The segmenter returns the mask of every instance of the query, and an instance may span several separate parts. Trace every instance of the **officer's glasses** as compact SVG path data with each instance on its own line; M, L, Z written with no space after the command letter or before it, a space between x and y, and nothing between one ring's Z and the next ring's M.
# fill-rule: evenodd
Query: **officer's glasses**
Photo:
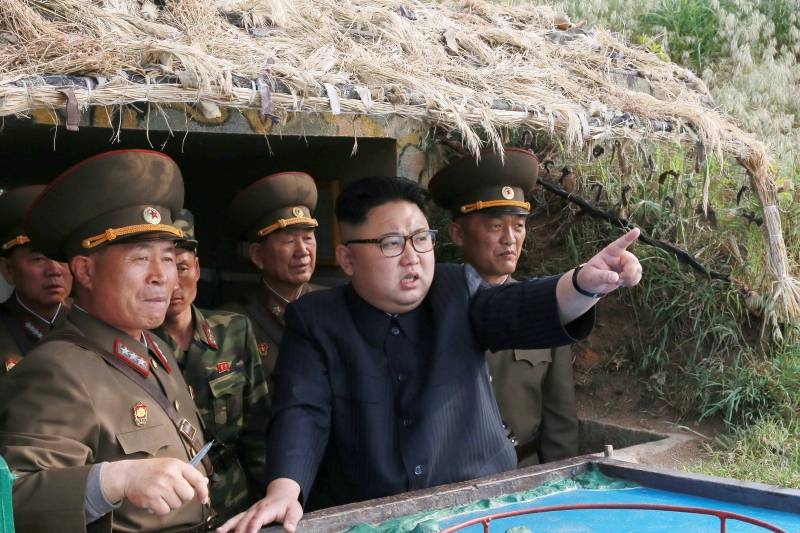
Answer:
M433 250L438 230L423 230L407 236L394 234L385 236L378 239L359 239L346 241L344 245L357 244L378 244L384 256L388 258L400 256L403 253L407 242L410 241L414 250L419 253L425 253Z

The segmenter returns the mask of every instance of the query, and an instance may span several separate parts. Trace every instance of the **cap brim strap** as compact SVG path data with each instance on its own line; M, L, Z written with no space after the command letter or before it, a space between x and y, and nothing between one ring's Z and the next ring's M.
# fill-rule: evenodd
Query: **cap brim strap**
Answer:
M294 217L286 219L279 219L274 223L258 231L258 237L263 237L279 229L283 229L291 225L304 224L315 227L319 225L316 219L308 217Z
M23 245L30 242L30 240L27 236L23 235L19 235L3 244L0 248L3 252L7 251L16 246Z
M179 238L184 236L183 231L173 226L165 224L139 224L118 228L108 228L101 234L81 240L82 247L86 249L91 249L107 242L113 241L118 238L136 234L157 232L171 234Z
M498 207L518 207L530 211L531 203L527 202L511 200L489 200L487 201L478 201L474 203L461 206L459 210L463 214L484 209Z

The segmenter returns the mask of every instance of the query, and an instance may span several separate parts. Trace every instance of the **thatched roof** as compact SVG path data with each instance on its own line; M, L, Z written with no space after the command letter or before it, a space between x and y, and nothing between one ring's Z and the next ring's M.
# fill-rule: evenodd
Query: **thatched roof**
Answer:
M765 208L765 235L771 247L767 265L774 279L775 313L782 320L800 315L800 291L790 274L775 201L775 189L764 148L715 107L703 82L687 70L628 43L612 32L575 27L548 7L507 7L483 1L309 0L0 0L0 116L25 114L37 108L64 108L71 98L73 109L147 101L153 104L197 103L202 111L214 116L217 106L258 109L280 121L290 114L323 112L403 116L460 133L467 148L477 153L484 141L502 150L499 131L506 126L550 131L562 138L569 150L583 149L589 142L608 139L673 142L694 145L698 154L715 153L736 157L746 168Z

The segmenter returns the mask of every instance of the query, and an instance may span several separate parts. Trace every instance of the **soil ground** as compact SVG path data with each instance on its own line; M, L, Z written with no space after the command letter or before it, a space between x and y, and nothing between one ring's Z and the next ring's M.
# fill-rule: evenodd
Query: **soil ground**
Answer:
M709 443L724 431L724 424L718 419L697 420L696 416L682 414L665 402L659 399L657 394L648 384L650 378L638 374L628 367L632 364L621 356L618 348L620 341L638 333L630 314L630 308L622 302L610 298L598 308L597 325L588 339L574 345L573 352L579 417L636 429L642 429L665 433L680 433L694 438L663 453L653 454L642 459L643 463L672 468L685 468L708 457L704 444Z

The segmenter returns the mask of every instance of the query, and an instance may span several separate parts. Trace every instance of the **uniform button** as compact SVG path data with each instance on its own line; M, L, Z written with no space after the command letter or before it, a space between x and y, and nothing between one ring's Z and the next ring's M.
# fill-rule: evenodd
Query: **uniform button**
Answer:
M400 330L398 327L394 326L393 326L390 331L392 335L394 335L396 336L400 334Z
M175 400L173 405L174 405L175 410L179 411L180 409L180 404L178 400Z
M489 375L489 380L491 384L493 382L493 378L492 375Z
M402 421L403 426L405 427L409 427L414 422L409 418L404 418Z
M158 365L156 361L157 360L153 358L152 360L151 358L151 362L154 369L158 369Z
M422 475L424 471L424 467L421 465L416 465L414 468L414 473L417 477L418 476Z
M397 381L400 382L404 382L406 379L406 375L402 373L401 373L397 375Z
M517 446L519 442L517 438L513 437L510 440L510 441L513 446Z

